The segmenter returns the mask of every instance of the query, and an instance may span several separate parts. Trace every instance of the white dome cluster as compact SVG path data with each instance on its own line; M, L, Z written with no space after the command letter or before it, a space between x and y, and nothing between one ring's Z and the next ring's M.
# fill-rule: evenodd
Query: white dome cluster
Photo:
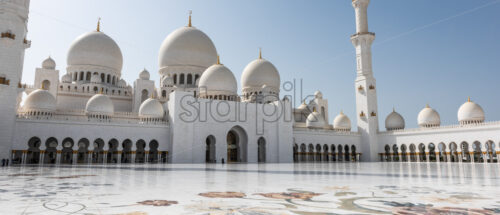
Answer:
M421 127L436 127L440 126L441 121L440 120L440 116L437 111L433 109L428 105L426 105L426 107L420 111L420 112L418 115L418 125Z
M26 98L24 102L24 104L22 108L25 113L29 115L34 115L38 116L49 115L53 114L56 110L56 100L54 96L48 91L43 89L37 89L29 94Z
M405 128L405 121L403 117L393 109L393 111L386 117L385 124L386 130L391 131L396 130L400 130Z
M102 94L96 94L89 99L86 105L86 110L85 108L86 113L90 118L109 119L114 113L114 107L113 103L110 98L106 95Z
M150 98L144 101L140 106L138 114L140 118L142 121L151 122L157 122L162 120L164 116L164 109L162 104L160 103L158 99Z
M210 98L222 100L230 100L235 101L237 94L237 85L236 80L233 73L226 67L219 62L211 66L204 72L200 78L199 85L200 97L205 98Z
M65 83L71 83L72 81L72 79L71 74L67 73L68 74L63 75L61 79L62 82Z
M466 124L470 124L483 123L485 119L485 115L484 111L481 106L473 102L469 98L467 102L461 105L459 109L457 114L459 123L463 125Z
M341 111L335 118L333 122L333 129L337 131L351 131L351 122L349 118Z
M194 27L188 27L190 26L180 28L169 34L162 44L159 53L159 64L160 70L167 67L174 66L186 65L206 68L216 63L217 57L217 51L211 39L206 34Z
M114 40L107 35L99 31L92 31L84 34L78 37L72 44L69 50L67 59L67 63L68 67L75 66L90 65L94 66L103 67L103 69L111 69L114 73L119 74L121 73L123 62L123 58L122 53L119 47Z
M140 72L139 77L141 80L149 80L150 78L150 74L145 68Z
M253 61L246 66L243 72L241 77L241 81L243 92L247 91L251 91L255 89L259 89L265 85L275 91L279 93L280 85L280 76L278 71L274 65L270 62L262 58L260 58Z
M47 59L42 62L42 67L43 69L54 70L56 67L56 62L49 56Z
M306 127L309 128L325 128L327 125L325 120L322 115L318 112L314 111L315 112L310 113L306 120Z

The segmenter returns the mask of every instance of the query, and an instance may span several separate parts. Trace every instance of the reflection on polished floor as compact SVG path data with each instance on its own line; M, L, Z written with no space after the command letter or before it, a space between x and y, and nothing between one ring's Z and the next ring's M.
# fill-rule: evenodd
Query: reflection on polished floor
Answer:
M500 214L500 164L492 163L471 164L467 163L301 163L299 164L185 164L126 165L78 166L17 166L0 169L0 206L4 214L315 214L437 214L441 213L476 214Z

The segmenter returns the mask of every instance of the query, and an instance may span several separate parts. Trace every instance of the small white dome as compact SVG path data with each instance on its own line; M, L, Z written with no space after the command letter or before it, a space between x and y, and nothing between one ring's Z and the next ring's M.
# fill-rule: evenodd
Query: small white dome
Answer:
M315 98L320 99L324 98L323 97L323 96L322 92L318 90L318 92L317 90L314 94Z
M424 109L422 109L418 115L418 125L421 127L435 127L440 126L440 116L438 113L438 112L431 108L427 105Z
M91 83L95 83L98 84L102 82L100 81L102 81L100 76L96 73L94 74L92 74L91 79Z
M120 79L117 85L119 85L117 86L123 88L127 87L127 84L125 80L124 79Z
M70 83L72 82L72 78L71 74L67 73L68 74L63 75L61 79L62 82L65 83Z
M139 117L144 118L155 118L153 119L163 118L164 114L164 110L162 105L157 99L149 98L144 101L141 105L139 109Z
M140 79L145 80L149 80L150 78L150 73L145 69L144 69L140 72L139 77Z
M100 115L109 116L113 115L114 111L114 107L113 103L109 97L105 95L101 94L96 94L89 99L86 105L86 111L87 115Z
M200 78L199 84L200 94L205 93L212 95L224 94L229 95L233 95L237 94L237 83L233 73L226 67L221 64L216 64L211 66L204 71Z
M56 62L49 56L47 59L42 62L42 68L44 69L55 70L56 66Z
M297 106L297 110L301 111L299 112L304 112L308 113L311 112L308 107L304 100L298 108Z
M86 65L99 66L114 69L116 73L120 74L122 68L123 62L123 58L122 53L119 47L114 40L105 34L101 32L97 31L92 31L84 34L78 37L72 44L69 50L67 60L67 66L73 66Z
M241 79L242 88L259 88L265 85L279 92L280 86L280 76L278 71L274 65L270 62L264 59L259 58L259 59L253 61L246 66L242 74Z
M470 102L470 97L467 102L460 106L459 110L458 111L458 120L460 124L483 123L485 119L485 115L484 111L481 106L471 101Z
M333 122L333 127L335 130L346 131L350 131L351 129L351 122L349 118L342 112L340 112L340 114L336 116Z
M405 127L405 122L403 117L398 113L394 110L386 117L385 124L386 130L391 131L391 130L395 130L404 129Z
M325 119L323 117L319 112L313 112L307 117L306 122L306 127L309 128L324 128L326 125Z
M162 86L165 87L170 87L174 85L173 78L169 76L165 76L162 80Z
M56 100L52 94L49 91L41 89L37 89L29 94L24 101L23 110L27 112L31 112L35 111L39 112L50 113L55 112L56 108Z
M211 39L206 34L194 27L181 27L168 35L162 44L159 53L159 65L160 69L170 66L178 66L183 65L203 67L206 68L216 63L217 57L217 51Z

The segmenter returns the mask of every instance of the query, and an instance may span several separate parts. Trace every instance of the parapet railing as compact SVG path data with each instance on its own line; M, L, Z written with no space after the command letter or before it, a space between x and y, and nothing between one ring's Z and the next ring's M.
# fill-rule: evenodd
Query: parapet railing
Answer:
M463 124L456 124L443 126L429 127L416 128L404 129L400 129L389 131L382 131L378 133L385 134L395 134L411 132L426 131L432 131L448 129L465 128L476 128L494 125L500 125L500 121L492 121L488 122L479 123Z

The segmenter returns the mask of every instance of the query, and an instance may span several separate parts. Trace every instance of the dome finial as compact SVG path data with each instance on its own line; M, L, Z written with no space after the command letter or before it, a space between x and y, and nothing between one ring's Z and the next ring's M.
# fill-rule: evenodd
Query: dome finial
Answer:
M259 59L262 59L262 48L259 48Z
M393 112L395 112L395 107L393 105Z
M430 108L429 104L426 104L426 108Z
M470 96L469 95L467 102L471 102Z
M342 109L341 108L340 114L343 115L344 114Z
M101 19L99 16L96 30L98 32L100 32L100 25Z
M192 27L192 10L189 10L189 18L188 27Z
M217 65L221 65L220 60L220 55L217 55Z

